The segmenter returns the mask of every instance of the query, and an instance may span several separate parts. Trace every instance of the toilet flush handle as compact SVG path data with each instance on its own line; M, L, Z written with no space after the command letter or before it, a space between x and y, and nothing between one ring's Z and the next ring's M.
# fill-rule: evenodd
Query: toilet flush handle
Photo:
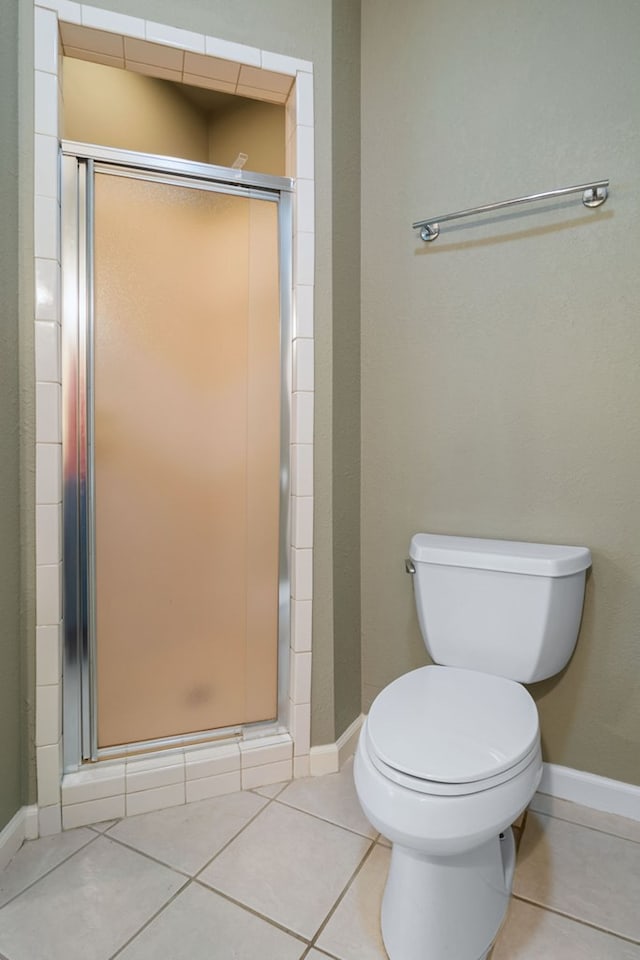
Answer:
M409 557L405 561L405 572L412 575L415 574L416 570L415 566L413 562Z

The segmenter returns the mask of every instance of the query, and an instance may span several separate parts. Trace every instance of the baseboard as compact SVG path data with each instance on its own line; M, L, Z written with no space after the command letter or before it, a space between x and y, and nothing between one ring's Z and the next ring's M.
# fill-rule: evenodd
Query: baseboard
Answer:
M37 805L21 807L0 833L0 871L4 869L20 848L25 839L35 839L38 835L38 814Z
M544 763L542 779L537 791L561 799L571 801L593 809L640 821L640 786L629 784L554 764Z
M360 730L365 716L361 713L343 733L336 742L312 747L310 751L310 775L317 776L338 772L342 765L355 751Z

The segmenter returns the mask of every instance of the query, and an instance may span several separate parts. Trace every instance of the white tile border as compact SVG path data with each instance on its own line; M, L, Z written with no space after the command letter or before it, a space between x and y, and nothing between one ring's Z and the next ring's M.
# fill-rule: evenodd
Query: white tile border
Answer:
M574 802L592 809L640 821L640 786L618 781L555 764L544 763L542 779L537 791L557 798Z
M360 714L343 733L336 742L312 747L310 751L310 776L318 776L338 772L342 766L355 752L361 728L365 718L365 714Z
M37 773L40 831L47 834L109 816L124 816L131 787L137 785L135 809L158 804L169 789L168 806L207 792L232 792L250 767L242 760L252 758L250 782L292 771L292 760L299 775L309 768L312 538L307 515L313 503L313 420L307 406L313 401L314 177L313 148L314 139L313 68L312 62L67 0L36 0L34 9L35 91L34 127L36 167L34 181L36 273L36 321L61 322L60 291L59 209L57 155L50 144L58 135L58 20L138 39L143 39L295 77L286 105L287 176L306 180L294 203L292 247L296 280L293 287L292 354L297 361L291 373L305 396L305 414L296 422L306 442L295 444L294 423L291 432L291 458L297 465L298 495L305 496L303 524L300 504L290 543L291 573L305 599L291 598L290 655L305 653L295 672L289 707L290 725L295 741L275 754L268 736L261 739L259 747L237 749L237 763L229 758L229 745L186 748L182 756L181 769L167 772L167 764L151 755L147 764L132 770L121 789L117 772L98 763L62 779L59 707L61 692L61 671L55 674L54 651L38 644L45 661L37 672ZM61 525L61 384L59 339L40 323L36 400L37 506L49 505L45 515L51 528L38 539L36 557L39 598L36 626L59 632L61 623L60 585L62 564L53 561L56 550L55 531Z

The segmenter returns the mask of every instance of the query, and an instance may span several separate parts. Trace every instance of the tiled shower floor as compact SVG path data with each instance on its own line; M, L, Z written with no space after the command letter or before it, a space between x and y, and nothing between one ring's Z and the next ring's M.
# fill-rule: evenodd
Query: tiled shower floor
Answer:
M0 877L0 956L9 960L253 960L385 960L377 918L390 850L361 815L353 789L350 763L341 773L240 793L85 828L26 843ZM594 812L572 804L537 795L532 805L520 843L512 905L491 960L640 960L640 823Z

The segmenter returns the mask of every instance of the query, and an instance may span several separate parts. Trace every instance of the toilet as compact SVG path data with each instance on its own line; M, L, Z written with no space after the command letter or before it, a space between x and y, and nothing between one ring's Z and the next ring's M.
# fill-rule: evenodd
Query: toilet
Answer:
M506 914L515 867L515 846L510 826L531 801L542 775L539 721L535 702L522 684L539 681L558 673L568 662L576 644L582 612L586 571L592 563L588 548L425 534L413 536L406 570L412 574L419 623L426 648L435 664L414 670L391 683L375 698L361 731L354 764L355 787L364 812L374 827L392 843L391 860L381 911L381 934L390 960L485 960Z

